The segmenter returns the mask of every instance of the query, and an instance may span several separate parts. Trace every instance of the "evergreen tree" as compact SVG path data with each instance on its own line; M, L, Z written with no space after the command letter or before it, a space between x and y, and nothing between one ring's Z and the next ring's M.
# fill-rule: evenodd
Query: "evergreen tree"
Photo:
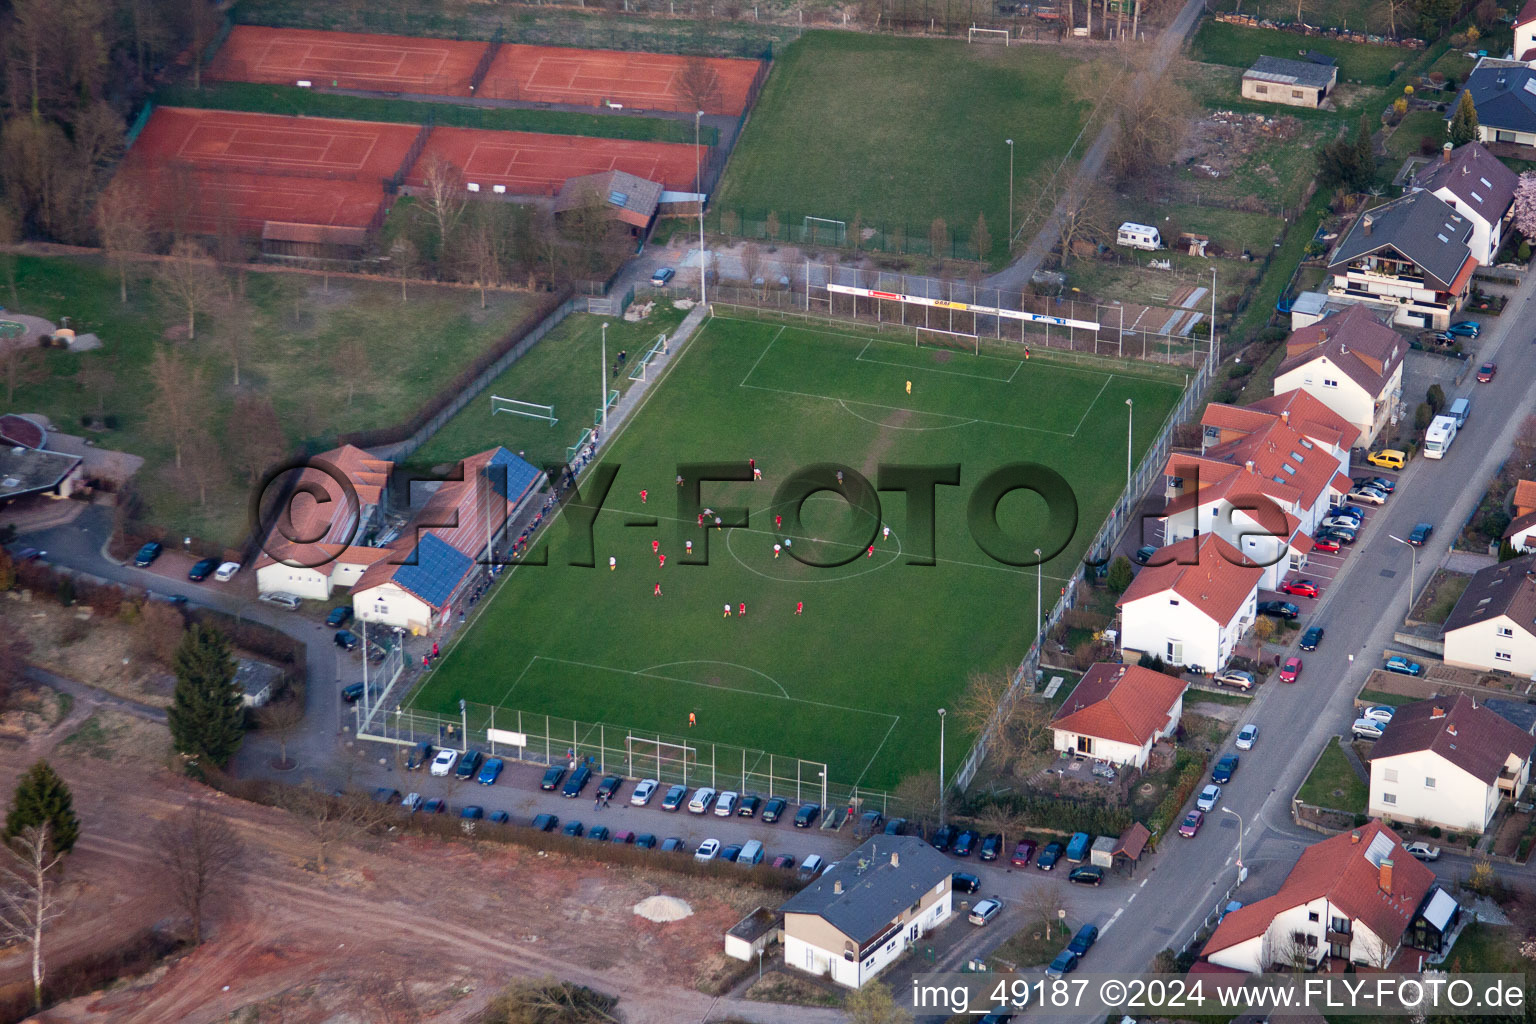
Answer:
M51 851L56 854L69 852L79 837L79 821L72 808L72 795L68 786L46 760L39 760L19 779L6 820L5 837L9 840L21 835L24 829L47 824Z
M1515 558L1519 555L1514 548L1509 538L1504 538L1501 541L1498 553L1498 559L1501 563Z
M235 683L236 670L227 639L222 632L210 626L194 625L185 632L172 660L176 682L168 718L175 750L193 757L205 757L220 767L226 764L238 748L244 733L243 693Z
M1479 123L1477 113L1469 91L1463 90L1457 108L1451 120L1449 128L1449 141L1455 146L1460 146L1477 140Z
M1109 588L1112 592L1118 594L1123 593L1131 584L1134 578L1134 573L1129 559L1122 555L1113 560L1108 568L1106 581Z
M1362 178L1367 182L1374 177L1376 164L1371 127L1366 115L1362 114L1360 118L1355 139L1356 160Z

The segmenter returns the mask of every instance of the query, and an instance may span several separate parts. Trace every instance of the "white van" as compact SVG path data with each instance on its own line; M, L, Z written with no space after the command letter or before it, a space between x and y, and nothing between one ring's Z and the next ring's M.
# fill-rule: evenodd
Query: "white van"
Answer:
M1456 420L1458 429L1464 426L1470 414L1470 399L1463 397L1453 401L1447 411L1447 415Z
M738 856L736 863L747 867L752 867L762 863L765 853L763 843L757 840L750 840L743 846Z
M1441 459L1454 441L1459 428L1457 420L1448 415L1434 417L1425 435L1423 453L1426 458Z
M1147 250L1158 250L1164 246L1157 227L1128 222L1120 224L1117 234L1117 244L1131 248Z

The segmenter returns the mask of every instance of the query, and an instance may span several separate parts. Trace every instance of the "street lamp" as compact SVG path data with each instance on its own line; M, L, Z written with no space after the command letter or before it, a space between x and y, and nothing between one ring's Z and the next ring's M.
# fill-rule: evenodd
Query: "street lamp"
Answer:
M606 416L607 410L607 372L606 351L606 330L609 323L605 320L600 324L601 332L600 392L599 408L601 412L601 425L602 431L606 436L607 430Z
M1231 814L1239 820L1239 833L1237 841L1237 858L1236 865L1239 869L1240 879L1244 870L1242 852L1243 829L1244 827L1243 818L1239 813L1222 806L1221 809L1222 813Z
M1132 465L1133 430L1133 419L1134 407L1132 399L1128 398L1124 401L1128 408L1128 436L1126 470L1126 485L1128 489L1131 483Z
M1390 534L1389 539L1409 547L1412 555L1410 570L1410 588L1408 614L1412 614L1414 601L1416 594L1416 573L1417 547L1409 542Z
M1042 625L1041 613L1042 595L1043 562L1041 549L1035 548L1034 553L1037 560L1037 602L1036 607L1037 617L1036 631L1037 635L1036 644L1043 644L1040 636Z
M707 306L707 294L705 278L707 269L704 229L704 198L702 190L700 139L700 120L704 112L697 109L695 117L696 187L699 207L700 273L700 304Z
M946 713L946 709L939 707L938 712L941 727L939 773L940 799L940 825L944 825L945 815L945 788L944 771L945 763L944 750L945 746L944 737L944 725Z
M1011 249L1013 230L1014 196L1014 140L1008 137L1005 141L1009 149L1009 198L1008 221L1008 244Z

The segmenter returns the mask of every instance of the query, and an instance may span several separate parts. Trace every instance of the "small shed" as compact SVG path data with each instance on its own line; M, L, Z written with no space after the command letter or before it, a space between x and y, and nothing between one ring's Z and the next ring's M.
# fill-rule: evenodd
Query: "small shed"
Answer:
M1123 860L1128 863L1133 871L1151 837L1150 831L1141 822L1134 822L1115 842L1112 856L1112 860Z
M1245 99L1311 108L1319 107L1336 86L1338 67L1305 60L1296 60L1266 56L1261 56L1242 76L1241 95Z
M769 943L782 938L782 915L766 908L758 907L726 932L724 948L726 954L736 959L749 962L764 951Z
M663 193L663 185L619 170L567 178L554 201L553 210L556 217L562 217L593 203L602 208L612 220L624 225L632 235L639 237L648 233L655 220Z
M1108 869L1113 866L1114 851L1118 841L1115 837L1101 836L1095 840L1091 848L1090 861L1092 865Z
M247 659L237 659L236 681L242 688L244 706L253 708L260 707L268 703L282 678L283 672L278 666L265 662Z

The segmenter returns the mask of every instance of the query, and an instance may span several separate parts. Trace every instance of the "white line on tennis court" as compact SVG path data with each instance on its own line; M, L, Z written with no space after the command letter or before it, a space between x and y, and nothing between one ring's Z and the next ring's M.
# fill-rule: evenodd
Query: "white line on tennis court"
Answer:
M781 326L764 348L748 373L743 379L741 386L746 386L745 383L755 371L760 363L779 336L784 332L786 326ZM703 267L704 257L702 253L700 257L701 267L701 273L704 272Z

